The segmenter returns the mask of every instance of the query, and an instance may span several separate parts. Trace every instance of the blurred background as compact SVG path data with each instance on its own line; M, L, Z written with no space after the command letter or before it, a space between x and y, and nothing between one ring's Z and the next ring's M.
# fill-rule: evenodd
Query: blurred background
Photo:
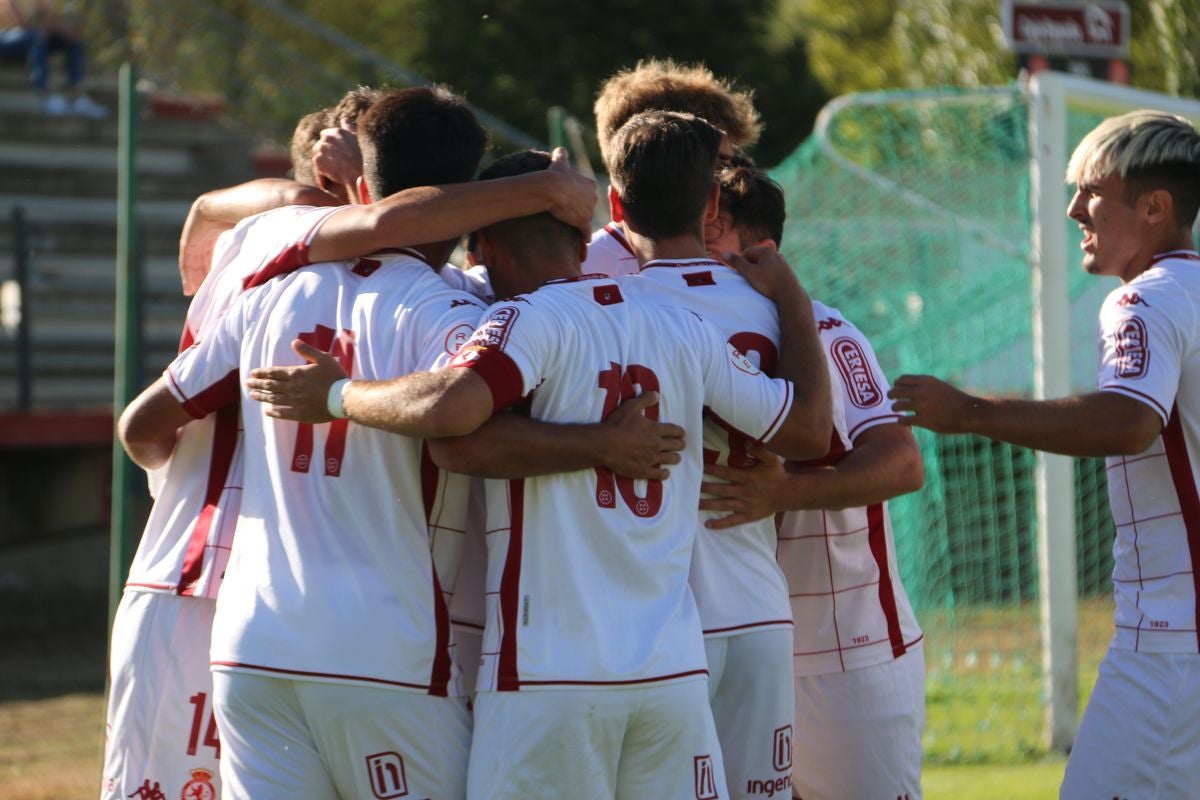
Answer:
M1032 181L1030 74L1051 70L1176 97L1200 97L1200 0L1020 3L997 0L710 0L650 3L614 0L571 5L540 0L99 0L50 5L74 22L86 76L74 91L57 56L46 88L39 92L23 58L0 58L0 798L95 797L102 745L112 519L135 546L148 505L143 479L127 504L113 492L112 418L115 372L141 388L158 374L177 349L185 307L176 270L179 231L192 199L206 190L289 170L287 144L298 117L336 102L351 87L445 83L469 99L495 137L494 156L521 146L568 144L576 161L601 170L590 109L603 78L648 56L700 62L754 94L766 131L751 155L782 184L790 203L784 250L814 297L840 309L869 336L888 375L926 371L978 390L1027 395L1033 391L1031 241L1036 211ZM1056 797L1063 749L1047 737L1033 453L980 438L920 435L927 477L924 489L891 504L902 576L926 634L928 712L926 797ZM1102 460L1077 460L1070 499L1075 551L1079 710L1111 633L1111 527ZM1069 274L1070 386L1091 386L1096 310L1112 284L1081 274L1073 255L1049 266ZM127 252L118 253L118 68L136 64L136 113L128 141L136 166ZM141 268L131 343L117 336L117 256ZM1067 99L1065 150L1122 103ZM1073 43L1038 32L1072 25L1080 32Z

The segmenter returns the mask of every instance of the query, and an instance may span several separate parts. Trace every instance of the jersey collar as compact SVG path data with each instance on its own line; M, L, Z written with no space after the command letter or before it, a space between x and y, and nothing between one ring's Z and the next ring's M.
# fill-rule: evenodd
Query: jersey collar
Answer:
M1200 261L1200 254L1193 250L1180 249L1156 254L1151 257L1148 268L1154 266L1162 261L1170 259L1176 259L1192 261Z
M676 259L657 259L649 261L642 265L641 271L656 267L673 268L714 267L722 267L732 269L727 265L709 257L704 257L700 258Z

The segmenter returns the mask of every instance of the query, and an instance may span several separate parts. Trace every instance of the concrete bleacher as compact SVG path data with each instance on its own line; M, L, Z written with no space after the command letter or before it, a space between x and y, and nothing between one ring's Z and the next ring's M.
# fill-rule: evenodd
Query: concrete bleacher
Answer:
M117 95L115 78L93 80L91 95L114 112L105 120L44 116L23 69L0 67L0 283L12 279L15 270L13 209L21 207L26 221L30 278L22 306L30 321L32 377L30 411L40 415L88 410L110 415L113 390L117 165ZM253 142L217 119L199 119L145 95L138 128L138 215L143 282L142 301L143 334L142 383L148 383L175 353L188 300L180 294L177 260L178 236L192 200L202 192L255 177ZM0 328L0 416L18 412L16 333Z

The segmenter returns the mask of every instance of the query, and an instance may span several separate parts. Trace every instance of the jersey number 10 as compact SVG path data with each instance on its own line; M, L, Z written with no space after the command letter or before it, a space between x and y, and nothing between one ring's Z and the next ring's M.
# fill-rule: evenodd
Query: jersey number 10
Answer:
M336 359L348 374L352 368L354 349L354 335L352 331L343 330L335 333L333 329L319 324L314 331L299 334L296 338L316 348L327 351ZM348 419L336 419L329 423L329 429L325 444L324 459L324 475L334 477L340 476L348 426ZM309 471L314 446L313 439L313 424L299 423L291 466L292 471L305 473Z
M596 466L597 482L595 495L597 504L602 508L615 508L618 492L628 508L638 517L651 517L657 514L663 504L663 486L660 480L648 480L645 497L639 497L636 493L633 479L615 475L610 469ZM599 372L598 387L606 392L601 419L606 419L616 408L620 402L646 392L659 390L659 381L652 369L635 363L623 369L617 362L610 362L610 368ZM645 409L646 416L653 420L658 420L659 408L657 404Z

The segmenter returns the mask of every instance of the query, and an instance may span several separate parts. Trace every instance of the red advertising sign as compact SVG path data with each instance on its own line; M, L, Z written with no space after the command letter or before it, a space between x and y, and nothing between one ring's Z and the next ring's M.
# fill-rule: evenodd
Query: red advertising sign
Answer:
M1068 55L1111 58L1128 56L1129 47L1130 12L1126 2L1020 2L1016 0L1006 0L1003 4L1003 18L1006 41L1015 52L1023 54L1040 54L1049 56Z

